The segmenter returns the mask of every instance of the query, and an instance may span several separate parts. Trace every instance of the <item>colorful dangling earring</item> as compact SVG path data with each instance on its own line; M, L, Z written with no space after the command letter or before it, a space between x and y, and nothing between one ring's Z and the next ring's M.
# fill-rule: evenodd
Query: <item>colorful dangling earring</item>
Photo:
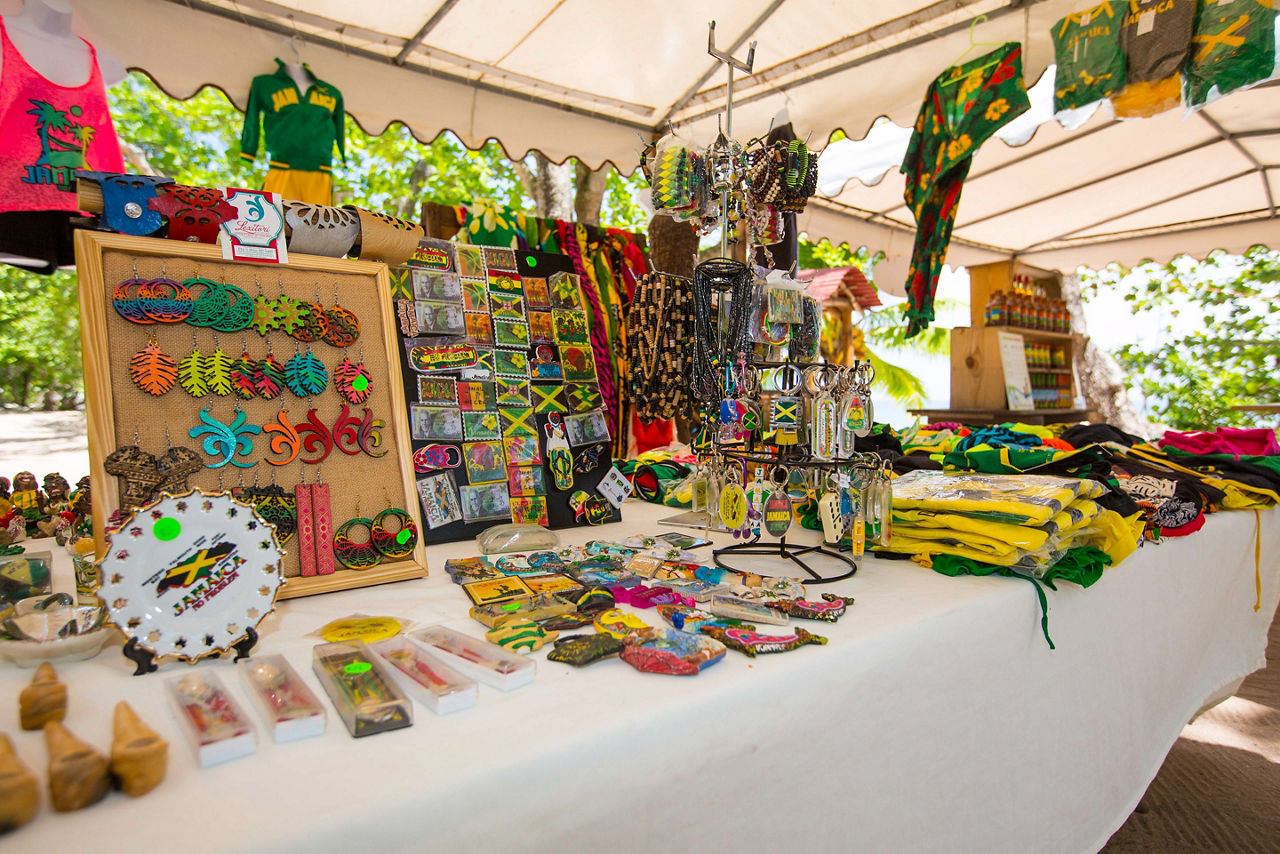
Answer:
M385 557L394 560L404 559L412 554L418 540L418 530L409 513L402 509L390 506L374 517L371 529L371 542L378 552ZM390 520L396 520L395 530L388 530L386 522ZM390 504L389 497L386 502Z
M191 291L180 283L167 277L167 266L162 266L161 276L146 283L138 288L138 304L140 309L150 320L160 323L174 323L182 321L190 315L194 301Z
M360 324L355 314L347 309L337 305L337 290L335 287L334 305L325 312L328 319L328 328L323 339L332 346L341 347L349 346L359 339L360 331Z
M312 343L323 340L328 330L329 321L324 309L320 303L319 286L316 287L316 302L299 302L299 310L301 321L291 334L294 338L305 343Z
M133 288L145 285L148 281L140 278L135 263L133 269L133 277L120 282L112 292L112 304L118 314L131 322L142 324L150 324L155 322L142 311L138 297L131 292Z
M276 301L276 314L277 328L293 337L299 326L303 323L304 315L302 307L304 304L293 298L286 295L283 288L282 276L278 280L278 286L280 293Z
M210 387L208 379L207 364L209 360L204 357L199 348L197 339L193 331L192 337L193 343L193 351L178 363L178 381L182 388L190 395L195 398L203 397L209 393Z
M148 394L155 396L162 396L172 389L178 378L178 372L175 360L161 349L153 336L144 348L135 354L130 361L130 376L137 387Z
M297 397L302 398L322 393L328 384L328 373L322 361L312 353L309 347L304 355L295 344L295 355L286 362L284 367L285 381L288 387Z
M273 400L284 391L286 378L284 366L275 358L269 347L267 356L255 364L253 376L253 385L258 396L265 400Z
M234 392L239 397L246 400L253 399L256 395L256 389L254 384L256 369L256 361L247 353L247 341L242 341L243 346L242 355L232 365L230 369L230 376Z
M215 351L204 358L204 378L208 385L208 390L218 396L226 397L233 392L233 382L231 376L233 361L217 342L215 337Z
M211 328L219 332L230 333L243 331L247 329L254 320L255 312L255 303L253 298L241 288L228 284L224 281L222 285L228 304L225 312L216 323L211 324Z
M382 556L372 540L373 521L360 516L359 506L357 501L356 516L340 525L333 537L333 553L337 561L349 569L362 570L376 565L381 562ZM359 543L352 539L352 533L364 528L369 538Z
M354 363L347 356L334 368L334 386L342 398L352 405L361 405L368 399L371 391L372 378L363 361L363 355L361 351L361 361Z

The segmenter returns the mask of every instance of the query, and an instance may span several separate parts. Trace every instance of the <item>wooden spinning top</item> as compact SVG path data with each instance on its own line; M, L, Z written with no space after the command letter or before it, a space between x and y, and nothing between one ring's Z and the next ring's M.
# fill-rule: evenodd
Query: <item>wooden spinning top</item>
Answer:
M114 733L111 754L111 769L119 787L128 795L135 797L145 794L157 786L165 778L168 743L142 721L127 702L117 702L114 713Z
M38 808L38 786L35 775L24 765L14 752L12 743L7 735L0 734L0 835L29 822Z
M45 724L44 730L50 761L48 774L52 806L56 811L65 812L83 808L99 801L109 792L111 782L107 757L89 744L79 739L58 721Z
M67 695L66 686L58 680L56 671L49 662L44 662L37 669L30 684L20 692L19 701L20 720L23 730L39 730L47 723L63 720L66 711Z

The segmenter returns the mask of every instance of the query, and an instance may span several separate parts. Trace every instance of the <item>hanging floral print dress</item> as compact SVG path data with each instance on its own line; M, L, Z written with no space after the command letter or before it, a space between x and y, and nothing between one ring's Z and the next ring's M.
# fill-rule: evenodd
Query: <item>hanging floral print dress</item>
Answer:
M919 113L901 171L907 175L904 198L915 217L918 226L907 284L909 325L907 338L915 336L934 320L934 295L954 224L961 190L977 148L1009 121L1025 112L1030 106L1023 79L1020 43L1009 43L963 65L951 67L931 83Z

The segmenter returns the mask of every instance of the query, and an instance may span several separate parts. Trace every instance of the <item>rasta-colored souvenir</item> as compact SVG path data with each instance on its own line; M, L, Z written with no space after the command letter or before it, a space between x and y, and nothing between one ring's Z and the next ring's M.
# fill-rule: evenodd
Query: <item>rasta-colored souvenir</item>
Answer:
M142 311L139 298L130 292L136 287L140 288L148 282L143 279L133 278L122 281L113 289L112 302L114 308L120 316L132 322L142 324L150 324L155 322Z
M573 461L566 435L564 422L554 413L548 420L544 428L546 435L546 452L556 490L567 491L573 487Z
M580 452L574 462L573 470L578 473L583 474L589 473L598 466L607 447L603 445L598 445L585 448Z
M363 404L368 398L371 390L371 375L363 362L353 363L348 357L344 357L342 361L334 368L334 384L335 388L343 398L353 405Z
M585 666L601 660L615 656L622 652L625 645L622 640L603 633L595 633L556 639L555 647L547 656L548 660L564 663L577 667Z
M297 499L294 491L287 491L274 483L266 486L237 487L230 490L233 497L252 506L264 520L274 525L277 544L283 546L296 534L298 525Z
M485 636L491 642L522 653L532 652L540 648L546 643L554 641L559 635L559 631L547 631L533 621L511 623L488 631Z
M253 448L251 436L261 433L261 426L246 423L247 417L243 411L237 408L234 413L233 421L227 425L211 415L209 406L201 410L199 417L203 426L198 425L189 431L189 436L195 440L205 435L202 445L204 452L210 456L221 456L221 460L209 464L209 468L219 468L229 464L241 468L250 468L257 463L243 463L235 460L236 456L247 457Z
M381 562L382 556L372 542L372 521L365 518L357 517L342 524L336 531L333 538L333 553L338 562L349 569L362 570L376 565ZM351 533L361 527L370 533L370 538L362 542L352 540Z
M723 659L726 649L722 643L703 635L671 629L648 629L627 637L621 658L639 671L671 675L694 675Z
M266 357L255 364L253 376L253 387L258 397L265 400L272 400L279 396L284 390L286 378L284 366L269 352Z
M289 335L304 343L312 343L323 340L328 331L329 325L329 318L322 306L316 303L303 301L298 303L300 321L298 325Z
M245 351L239 358L232 363L229 374L234 392L239 397L246 400L253 399L256 395L255 378L257 362Z
M618 638L623 639L636 632L648 630L653 628L636 616L614 608L600 613L595 617L594 622L597 631L606 633Z
M360 334L360 326L356 315L347 309L338 306L334 306L326 311L328 326L323 338L325 342L336 347L347 347L356 342Z
M418 539L418 530L411 517L405 510L398 508L389 508L382 511L374 517L371 532L371 539L374 546L383 556L392 559L403 559L412 554ZM392 519L396 520L396 530L388 530L387 522Z
M790 528L793 517L793 509L790 497L784 488L775 488L764 503L764 525L769 534L776 537L783 537Z
M575 519L579 521L586 520L589 524L596 525L602 524L608 520L613 510L612 506L604 499L598 496L592 496L582 490L577 490L569 497L569 505L575 512Z
M328 373L322 361L308 349L305 353L297 353L285 363L284 369L285 381L288 387L296 396L301 398L322 393L328 384Z
M574 605L551 594L542 594L532 597L523 597L499 603L479 604L471 608L469 613L473 619L490 628L496 628L516 622L540 622L572 613Z
M190 291L183 284L167 278L158 278L145 283L138 288L138 307L147 318L158 323L174 323L182 321L190 315L194 302L194 298Z
M726 628L715 626L709 626L702 629L704 633L716 639L726 646L753 658L760 654L784 652L796 649L806 644L825 645L828 640L824 637L814 635L801 628L796 628L793 633L782 635L763 635L744 628Z
M199 398L208 394L210 390L206 367L207 361L198 348L196 348L178 363L178 381L182 388L192 397Z
M424 473L447 468L456 468L463 462L462 453L456 446L440 444L430 444L415 451L413 455L413 464L416 472Z
M250 325L260 335L265 337L268 331L280 328L278 304L277 299L260 294L253 299L254 315Z
M589 588L584 592L571 599L579 612L586 614L592 614L611 610L615 607L616 601L611 591L605 587L595 586Z
M178 372L175 360L161 349L156 340L152 340L130 359L130 376L135 385L141 390L153 396L162 396L172 389L178 379Z
M854 603L854 597L842 597L827 593L823 593L821 601L783 599L765 602L767 606L795 618L833 622L837 622L845 613L848 606Z

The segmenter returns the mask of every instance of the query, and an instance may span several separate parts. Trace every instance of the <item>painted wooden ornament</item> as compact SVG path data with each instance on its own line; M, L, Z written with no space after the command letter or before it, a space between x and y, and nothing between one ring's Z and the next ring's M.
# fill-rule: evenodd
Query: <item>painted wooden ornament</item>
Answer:
M372 520L357 517L342 524L334 534L332 543L334 558L347 569L359 570L367 569L381 562L382 556L372 542ZM360 543L352 539L352 533L362 528L369 533L369 538Z
M266 357L255 364L253 375L253 386L257 396L264 400L272 400L279 396L284 391L286 379L285 367L269 352Z
M278 309L277 299L260 294L253 299L254 313L250 326L260 335L265 337L268 332L279 328Z
M328 323L327 329L323 337L324 341L336 347L347 347L356 342L360 335L360 325L357 316L346 308L335 306L326 311Z
M597 631L606 633L616 638L623 639L632 634L639 631L650 630L652 627L635 615L614 608L598 613L594 620L594 625Z
M342 361L334 368L334 385L339 394L352 405L358 405L364 403L368 398L371 392L372 378L370 373L363 362L353 363L348 357L344 357Z
M539 649L544 645L555 640L559 635L559 631L548 631L532 621L524 621L512 623L487 631L485 637L491 642L521 653L527 653Z
M207 374L206 359L198 347L178 363L178 382L185 391L194 398L199 398L208 394L210 390Z
M239 358L232 363L229 374L233 390L238 397L245 400L253 399L256 395L255 379L256 367L256 361L245 351Z
M778 488L772 491L764 505L764 517L763 524L768 533L775 537L783 537L792 525L793 511L791 500L785 489Z
M827 638L814 635L799 627L790 633L781 635L763 635L744 628L708 626L701 630L726 646L753 658L760 654L779 653L793 650L807 644L826 645Z
M548 660L569 664L576 667L582 667L617 655L622 652L625 645L622 640L603 633L588 634L556 639L555 647L547 656Z
M303 324L308 311L303 307L310 304L285 296L281 296L276 301L276 314L277 328L293 337L298 328Z
M172 389L178 379L177 365L173 357L164 352L155 340L150 340L146 346L130 359L130 376L135 385L141 390L153 396L162 396Z
M703 635L671 629L649 629L627 637L621 658L639 671L671 675L694 675L725 658L726 647L716 640Z
M298 397L303 398L322 393L328 385L328 372L321 360L308 349L305 353L297 353L285 363L284 370L286 386Z
M231 376L233 361L221 347L217 347L213 352L204 358L203 371L203 377L208 387L208 391L218 396L228 396L233 392L234 386Z
M763 602L765 605L795 618L832 622L837 622L846 612L847 607L854 603L854 597L842 597L827 593L823 593L821 601L783 599Z
M418 540L418 529L410 516L405 510L397 508L389 508L382 511L374 517L371 532L371 539L374 546L384 557L392 559L403 559L412 554ZM387 521L395 520L395 529L390 531Z

